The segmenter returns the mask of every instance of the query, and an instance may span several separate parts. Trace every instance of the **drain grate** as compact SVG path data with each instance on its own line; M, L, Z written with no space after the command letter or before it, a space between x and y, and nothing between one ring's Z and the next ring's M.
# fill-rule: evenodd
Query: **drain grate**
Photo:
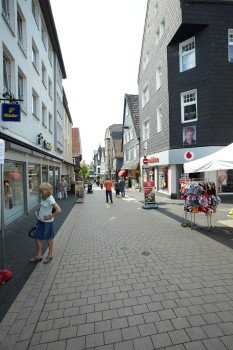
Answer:
M126 246L123 246L119 249L124 250L128 250L130 248Z
M150 254L150 253L145 251L145 252L140 253L144 256L149 256Z

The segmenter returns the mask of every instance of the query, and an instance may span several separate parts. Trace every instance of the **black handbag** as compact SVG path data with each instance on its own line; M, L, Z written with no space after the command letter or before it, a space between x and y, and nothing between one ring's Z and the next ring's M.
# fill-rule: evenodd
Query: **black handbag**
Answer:
M31 227L31 228L28 232L29 239L30 238L35 238L35 233L37 226L36 224L35 226Z

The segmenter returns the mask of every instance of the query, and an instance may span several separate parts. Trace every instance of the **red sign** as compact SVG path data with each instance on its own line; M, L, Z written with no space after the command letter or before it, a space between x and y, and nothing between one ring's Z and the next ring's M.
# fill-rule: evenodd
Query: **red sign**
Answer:
M143 164L147 165L148 164L148 160L145 156L142 162L143 162Z

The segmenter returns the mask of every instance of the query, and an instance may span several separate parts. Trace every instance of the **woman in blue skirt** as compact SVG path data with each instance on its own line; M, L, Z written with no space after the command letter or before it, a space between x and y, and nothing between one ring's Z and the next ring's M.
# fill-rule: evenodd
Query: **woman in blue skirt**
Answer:
M49 263L52 259L53 255L53 250L54 228L54 219L61 211L61 209L57 203L52 195L53 189L49 183L45 182L40 185L39 188L41 193L41 197L40 209L38 215L38 221L36 226L35 237L34 235L37 252L37 255L29 260L30 263L36 263L42 261L42 240L47 240L48 246L48 254L43 263L45 264Z

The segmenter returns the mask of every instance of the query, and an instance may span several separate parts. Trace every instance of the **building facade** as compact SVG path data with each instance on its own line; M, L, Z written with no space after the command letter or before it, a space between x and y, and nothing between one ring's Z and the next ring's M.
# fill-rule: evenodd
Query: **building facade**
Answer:
M122 124L114 124L110 126L106 129L105 136L105 159L106 173L106 177L107 177L112 180L116 180L118 177L118 173L120 170L122 166L123 162L123 154L121 145L122 143Z
M179 179L183 173L183 164L188 161L208 155L231 143L233 138L233 126L232 122L233 110L232 99L233 77L233 26L232 22L233 8L233 1L158 0L148 0L138 77L139 93L140 135L140 150L141 162L145 153L149 161L149 178L154 180L157 190L176 199L179 195ZM188 174L192 177L208 178L218 183L220 192L223 188L218 181L219 173ZM229 183L224 187L228 191L233 187L231 169L228 175ZM145 177L146 172L142 169Z
M123 122L122 146L123 156L123 163L122 168L123 172L121 173L126 179L126 181L129 187L139 188L139 177L140 173L139 162L140 162L139 151L140 133L139 128L139 99L138 95L125 94L124 99Z
M72 126L72 122L64 96L62 80L66 78L66 73L52 12L50 2L35 0L26 1L22 0L5 0L0 3L1 14L0 19L0 55L1 59L0 68L0 92L3 96L2 105L5 105L6 111L2 109L0 127L0 137L5 143L4 172L2 181L4 181L5 206L4 211L6 225L26 214L38 205L40 200L39 186L41 182L48 181L55 187L61 175L70 176L72 165L70 138L70 130ZM20 105L20 118L13 118L16 113L11 110L17 110ZM64 130L69 134L64 136Z

